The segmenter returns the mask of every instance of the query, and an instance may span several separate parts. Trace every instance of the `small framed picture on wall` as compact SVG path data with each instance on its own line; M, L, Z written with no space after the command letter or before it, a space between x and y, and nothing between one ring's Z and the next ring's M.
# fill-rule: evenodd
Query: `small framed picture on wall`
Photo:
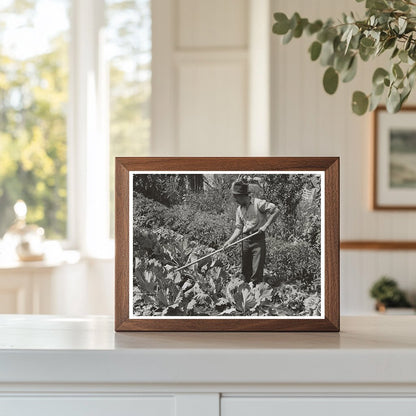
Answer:
M385 107L380 107L374 111L373 117L374 137L373 146L374 162L373 185L373 208L377 210L411 210L416 209L416 107L405 107L398 113L392 114L388 113Z

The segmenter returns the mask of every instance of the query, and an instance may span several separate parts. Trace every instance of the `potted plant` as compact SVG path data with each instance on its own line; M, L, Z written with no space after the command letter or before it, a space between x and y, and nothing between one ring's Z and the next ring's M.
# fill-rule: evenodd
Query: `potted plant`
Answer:
M386 312L387 308L411 308L411 305L407 299L405 294L398 286L397 282L393 279L386 276L383 276L378 280L374 283L370 290L370 296L376 300L376 310L380 312Z

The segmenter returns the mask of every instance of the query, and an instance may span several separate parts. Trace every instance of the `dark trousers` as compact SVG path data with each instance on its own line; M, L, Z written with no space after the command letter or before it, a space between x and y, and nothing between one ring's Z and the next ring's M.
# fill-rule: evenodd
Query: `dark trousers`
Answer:
M242 241L242 273L246 282L252 282L257 284L263 281L263 273L266 254L265 235L266 234L262 233L246 240Z

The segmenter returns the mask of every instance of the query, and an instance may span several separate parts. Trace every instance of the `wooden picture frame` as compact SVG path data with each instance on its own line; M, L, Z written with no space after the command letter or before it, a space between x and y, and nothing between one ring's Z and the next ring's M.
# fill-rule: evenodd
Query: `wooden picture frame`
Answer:
M206 157L199 158L177 157L120 157L116 159L115 242L115 331L339 331L340 301L339 269L339 157L248 157L238 158L222 157L218 158ZM249 309L250 304L246 302L241 310L241 292L248 298L253 295L251 291L269 288L270 281L264 283L242 282L237 288L239 294L224 311L221 304L229 302L221 298L212 311L202 315L200 311L194 315L189 315L189 306L181 308L176 304L160 310L148 299L154 299L160 288L155 282L143 289L144 282L151 274L146 272L146 267L154 267L162 261L151 258L157 252L163 259L171 252L163 246L159 228L151 228L149 232L141 229L161 217L156 213L147 217L140 214L144 208L149 183L157 185L156 179L179 183L184 175L192 177L201 175L205 181L211 180L232 181L240 180L244 189L245 183L253 191L260 182L265 190L287 189L296 195L296 212L304 213L303 221L309 221L310 212L316 212L314 219L317 231L314 242L318 259L314 287L311 283L299 284L306 292L298 299L299 315L289 315L288 309L292 298L281 298L288 287L304 281L301 275L297 281L288 274L283 276L285 287L279 280L281 276L272 271L269 276L281 291L279 296L275 287L263 297L258 297L256 305ZM223 266L216 266L217 259L208 265L202 265L202 260L189 268L184 277L181 271L173 271L169 263L162 266L170 285L177 281L181 300L185 295L184 290L188 277L192 284L193 273L205 279L212 267L219 277ZM282 219L287 218L282 210L286 205L281 201L272 201L270 212L279 210ZM145 247L145 242L157 232L157 238ZM273 243L277 251L286 246L282 240L280 245ZM172 215L176 215L182 204L168 212ZM273 233L267 241L279 241ZM287 263L278 259L276 264L282 267ZM232 255L224 252L221 245L219 255ZM309 305L310 299L316 299L314 306ZM240 258L238 252L235 256L237 264ZM296 239L292 236L288 248ZM161 193L154 189L155 196ZM225 272L224 282L229 277ZM235 264L229 268L237 269ZM276 188L284 185L288 188Z
M373 210L416 210L416 169L413 168L416 164L416 107L403 107L399 113L389 114L384 106L380 106L373 113Z

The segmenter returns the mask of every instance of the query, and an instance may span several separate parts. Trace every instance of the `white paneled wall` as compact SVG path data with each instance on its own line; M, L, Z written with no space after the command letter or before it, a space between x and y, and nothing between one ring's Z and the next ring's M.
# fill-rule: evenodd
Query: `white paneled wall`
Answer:
M372 71L382 63L382 58L369 63L359 63L359 75L350 84L341 84L334 97L327 95L322 88L322 77L325 69L315 62L311 62L307 51L312 40L308 37L292 40L289 45L282 45L280 37L272 36L272 105L271 146L273 155L286 156L305 156L332 155L341 157L341 240L416 240L416 212L372 211L370 205L372 170L372 125L371 114L359 117L352 114L350 107L352 91L359 89L370 93ZM367 293L372 283L382 275L387 274L397 279L403 287L414 295L416 291L416 253L412 251L381 251L341 251L341 303L342 313L365 313L372 310L373 304ZM342 16L342 12L356 11L358 16L363 16L363 5L351 0L272 0L272 12L281 11L291 15L295 11L310 19Z
M177 47L180 49L223 49L227 48L232 49L237 48L246 49L248 45L248 0L175 0L177 3L177 20L178 24L177 35Z
M246 87L247 81L246 56L241 57L241 54L234 54L230 57L215 52L206 57L207 54L193 54L189 61L188 57L179 59L178 76L178 83L180 87L178 93L178 154L191 156L218 155L231 156L235 154L244 155L246 148L247 100Z
M249 78L248 73L249 39L248 22L249 0L154 0L153 7L154 36L153 41L153 77L156 88L153 92L153 123L152 138L154 155L207 156L243 156L247 153L248 107ZM165 124L166 116L170 127L165 128L160 124ZM167 26L171 38L166 39Z
M152 142L154 155L178 156L341 156L341 240L416 240L416 212L372 212L370 205L372 170L372 150L371 145L372 123L371 115L355 116L351 110L351 97L354 90L370 91L372 71L383 61L359 63L359 74L350 84L341 83L335 96L326 95L322 87L323 67L310 60L307 50L312 40L308 37L293 39L289 45L281 45L281 38L271 34L272 12L282 11L290 15L295 11L311 19L342 16L342 12L354 11L363 16L363 5L349 0L153 0L153 121ZM415 252L341 251L342 307L343 314L366 313L372 311L372 302L368 295L368 289L373 281L385 273L393 276L412 293L416 292Z

